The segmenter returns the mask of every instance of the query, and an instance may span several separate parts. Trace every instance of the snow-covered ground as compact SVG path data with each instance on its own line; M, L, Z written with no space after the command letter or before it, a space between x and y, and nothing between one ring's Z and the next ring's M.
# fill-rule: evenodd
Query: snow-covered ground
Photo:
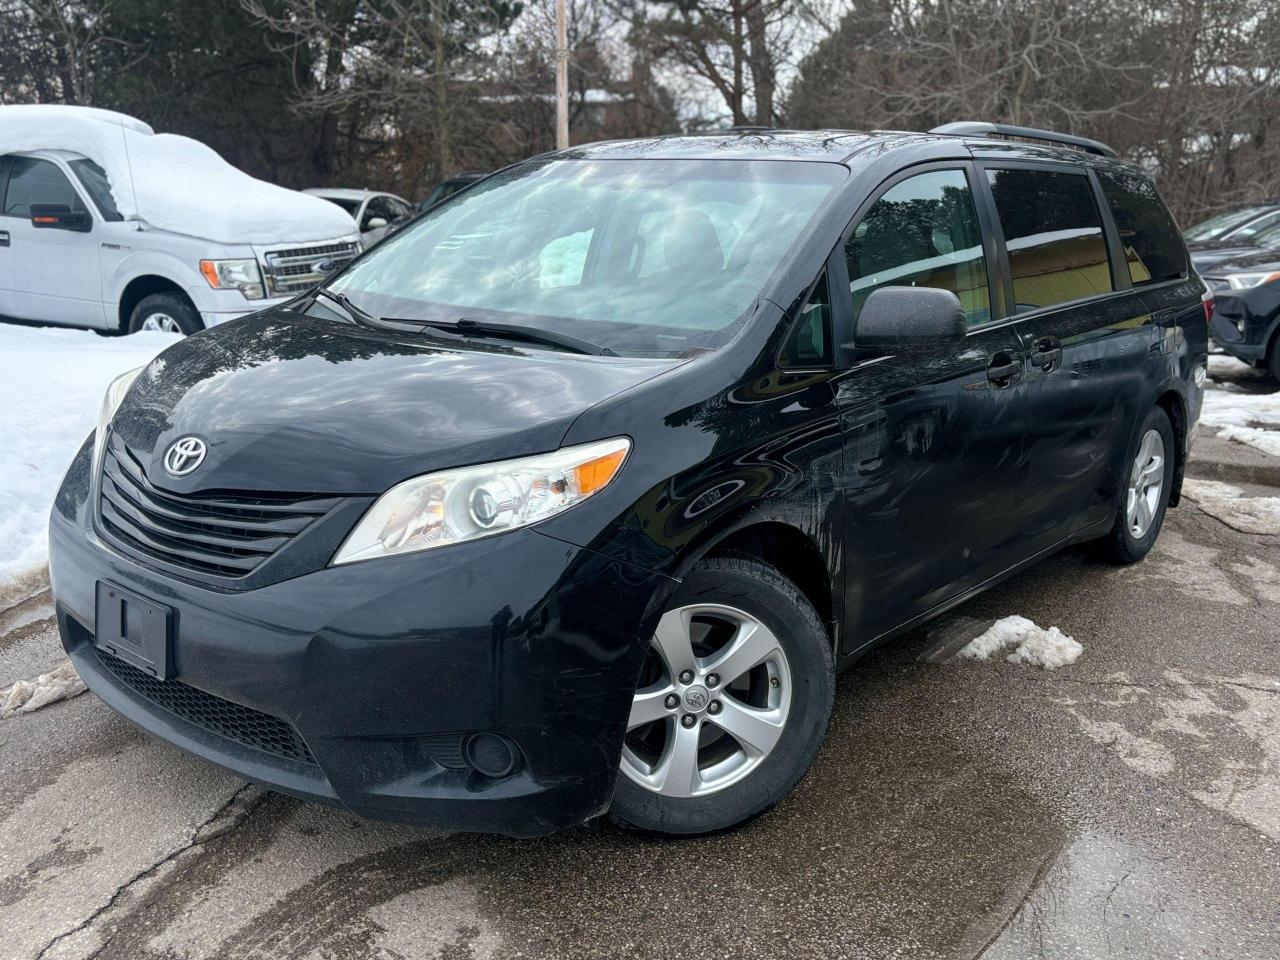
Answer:
M1184 481L1182 492L1203 510L1229 526L1246 533L1280 535L1280 496L1249 496L1239 487L1226 483L1187 477Z
M1210 381L1201 413L1201 425L1212 429L1220 437L1251 446L1273 456L1280 456L1280 392L1258 392L1258 387L1267 381L1264 373L1230 356L1216 354L1210 356L1208 368Z
M117 375L146 363L157 353L181 339L178 335L155 332L122 337L103 337L89 331L30 327L0 323L0 472L0 611L43 587L47 557L46 527L49 510L64 472L81 443L94 428L105 387Z
M1008 662L1053 669L1069 665L1078 660L1084 650L1082 644L1064 633L1056 626L1044 629L1025 617L1014 615L998 620L959 651L956 656L960 659L987 660L993 657L1006 654L1005 658Z

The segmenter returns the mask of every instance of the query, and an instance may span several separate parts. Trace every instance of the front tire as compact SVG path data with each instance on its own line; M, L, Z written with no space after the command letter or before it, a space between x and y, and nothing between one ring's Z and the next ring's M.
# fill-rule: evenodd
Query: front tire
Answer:
M135 333L146 330L179 333L189 336L205 328L198 312L185 296L171 292L162 292L146 296L136 305L130 316L127 333Z
M683 582L657 627L634 697L610 817L623 826L667 834L690 835L726 829L754 817L787 796L813 764L829 723L834 695L834 666L830 639L807 598L774 568L755 560L735 557L701 560Z
M1115 563L1127 564L1139 561L1152 549L1162 526L1173 486L1176 449L1175 439L1170 419L1163 409L1155 407L1148 414L1139 430L1133 447L1129 453L1117 518L1111 531L1102 543L1105 557Z

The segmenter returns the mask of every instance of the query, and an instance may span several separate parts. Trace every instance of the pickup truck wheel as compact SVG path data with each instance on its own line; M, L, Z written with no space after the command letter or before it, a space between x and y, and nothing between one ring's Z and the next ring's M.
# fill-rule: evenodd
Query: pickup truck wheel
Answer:
M726 557L700 561L685 579L657 626L633 699L610 816L622 826L658 833L688 835L725 829L748 820L784 798L811 767L825 734L833 706L834 672L830 638L807 598L777 570L752 558Z
M131 314L128 326L128 333L144 331L162 331L191 335L205 328L200 315L185 297L176 293L163 292L149 295L140 301Z

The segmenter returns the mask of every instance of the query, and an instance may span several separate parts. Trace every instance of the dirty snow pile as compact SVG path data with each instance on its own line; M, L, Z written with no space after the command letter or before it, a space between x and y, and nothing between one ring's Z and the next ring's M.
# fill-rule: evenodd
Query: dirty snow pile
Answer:
M331 202L256 179L231 166L214 151L196 140L172 134L157 134L147 124L125 115L98 109L56 105L0 105L0 154L44 149L70 151L93 160L105 170L117 208L126 219L140 219L157 228L226 243L306 242L338 239L355 233L352 218Z
M0 689L0 719L19 713L28 713L54 702L71 698L85 691L86 687L69 660L64 660L57 667L31 680L19 680L6 687Z
M1198 505L1202 510L1231 527L1242 532L1267 535L1280 535L1280 496L1247 496L1241 488L1228 483L1190 478L1185 478L1182 490L1183 494Z
M1049 670L1074 663L1082 654L1083 646L1071 637L1064 634L1055 626L1045 630L1025 617L1015 615L1002 618L960 650L956 656L960 659L986 660L1008 652L1005 658L1008 662L1040 667Z
M152 357L181 338L175 334L152 332L107 339L92 332L0 324L0 475L0 611L44 588L48 514L61 479L83 440L94 430L104 390L116 375L148 363Z
M1200 421L1204 426L1217 429L1219 437L1246 444L1274 456L1280 456L1280 394L1247 394L1214 389L1205 392Z

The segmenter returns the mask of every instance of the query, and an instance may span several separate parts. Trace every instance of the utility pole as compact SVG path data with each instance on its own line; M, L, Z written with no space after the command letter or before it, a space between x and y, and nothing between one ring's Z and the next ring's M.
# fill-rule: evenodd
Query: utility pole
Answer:
M556 0L556 133L557 149L566 149L569 145L568 94L568 76L567 72L568 60L566 9L566 0Z

